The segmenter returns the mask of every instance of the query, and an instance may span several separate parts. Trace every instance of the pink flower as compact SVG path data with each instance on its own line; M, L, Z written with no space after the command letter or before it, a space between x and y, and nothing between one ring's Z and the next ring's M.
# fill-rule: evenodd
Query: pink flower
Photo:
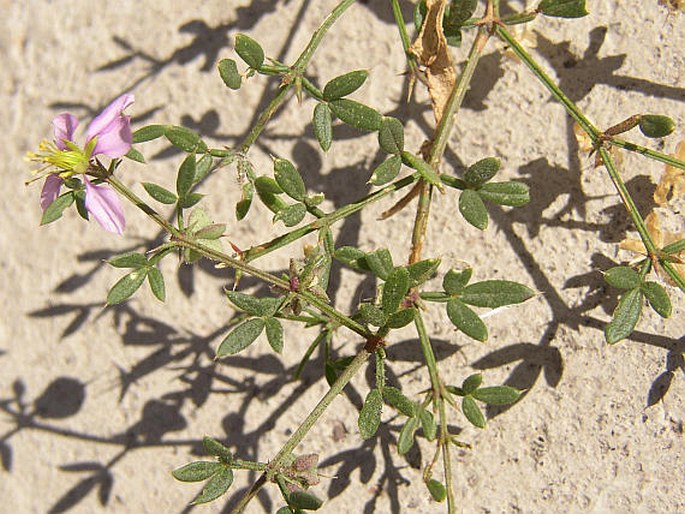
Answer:
M122 157L129 151L132 145L132 135L129 117L122 112L134 102L134 95L124 94L116 99L91 121L86 131L86 143L83 149L77 146L73 141L74 133L80 121L70 113L61 113L53 119L54 144L43 142L40 147L42 153L29 155L30 159L44 164L49 170L41 192L40 203L44 211L59 195L63 180L75 174L83 174L86 195L85 200L85 208L101 226L111 232L121 234L125 226L124 212L117 194L109 186L92 184L85 175L89 168L93 157L101 155L114 159Z

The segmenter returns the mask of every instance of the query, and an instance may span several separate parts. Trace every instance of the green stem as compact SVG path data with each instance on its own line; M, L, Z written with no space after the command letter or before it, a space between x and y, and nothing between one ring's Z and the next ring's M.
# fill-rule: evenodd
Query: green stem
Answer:
M411 45L410 37L406 29L406 24L402 14L401 8L399 4L399 0L392 0L392 7L396 25L397 25L408 65L413 74L417 68L417 64L415 56L408 51Z
M231 467L235 469L241 469L262 472L267 469L268 465L264 463L243 460L239 459L234 459L231 463Z
M656 255L657 249L648 231L644 221L638 210L619 173L607 149L600 146L598 152L606 168L608 173L622 200L632 220L638 231L648 253L651 258Z
M448 141L450 134L455 122L456 115L463 102L466 92L471 81L481 55L489 38L489 34L482 28L477 34L472 45L464 68L456 83L437 126L428 160L429 164L437 171ZM409 262L413 263L419 261L426 234L432 194L432 187L424 182L420 191L419 200L412 233L412 247Z
M371 354L363 348L339 377L329 390L285 443L279 452L269 464L269 468L240 500L231 513L236 514L241 513L250 501L258 492L265 483L273 479L281 470L291 457L298 444L302 441L308 432L335 399L368 359Z
M304 226L277 237L270 241L250 248L243 253L243 261L249 262L287 245L315 231L320 229L324 226L328 226L357 212L369 205L415 182L419 178L419 173L415 173L386 186L355 202L349 204Z
M104 180L116 191L132 203L146 214L161 227L173 236L178 236L180 234L179 230L170 223L153 209L132 191L113 175L109 175Z
M332 11L313 35L308 44L296 61L292 68L294 72L291 76L291 80L282 82L278 92L261 114L254 126L240 145L240 152L244 155L246 154L262 132L270 119L280 106L295 82L294 78L303 74L304 70L316 51L327 31L332 25L344 12L344 11L357 0L343 0Z
M611 145L616 146L629 151L635 152L674 167L680 168L685 170L685 162L673 156L665 154L631 142L615 138L611 138L606 141Z
M426 363L430 378L434 396L437 396L442 387L437 368L437 363L423 319L419 310L415 318L415 324Z
M312 36L308 44L296 61L292 68L301 75L321 42L327 31L337 20L356 0L342 0L329 14Z
M512 50L522 61L541 81L557 100L565 107L567 111L576 121L592 140L594 144L598 143L602 132L590 122L578 108L560 89L555 83L533 59L530 55L515 39L504 27L497 26L495 32L503 41L509 45Z
M447 496L448 512L450 514L457 513L456 499L454 493L454 479L452 469L452 464L450 452L450 444L445 405L445 400L441 397L438 401L440 420L440 444L443 454L443 470L445 478L445 484Z

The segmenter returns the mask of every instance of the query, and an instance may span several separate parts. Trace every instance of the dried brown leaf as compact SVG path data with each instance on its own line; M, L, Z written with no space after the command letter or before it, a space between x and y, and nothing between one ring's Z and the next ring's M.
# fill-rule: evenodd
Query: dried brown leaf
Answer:
M661 206L665 206L669 200L685 196L685 170L668 165L666 165L664 174L654 193L654 199L657 204ZM676 146L674 157L680 160L685 160L685 139Z
M427 11L419 36L409 49L412 54L416 56L418 63L425 68L426 81L429 92L436 121L439 124L451 93L456 83L456 74L447 43L442 27L442 23L447 0L426 0Z

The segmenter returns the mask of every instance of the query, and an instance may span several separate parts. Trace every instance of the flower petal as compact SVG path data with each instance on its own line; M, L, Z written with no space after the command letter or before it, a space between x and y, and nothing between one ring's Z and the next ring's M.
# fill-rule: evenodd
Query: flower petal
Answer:
M63 141L73 141L73 135L79 124L79 120L73 115L69 113L62 113L55 117L52 122L53 126L54 138L56 146L61 150L65 150L68 148Z
M63 181L59 176L51 174L46 177L40 196L40 204L43 211L58 197Z
M131 147L132 141L132 136L130 124L130 117L123 115L123 111L134 102L134 95L130 94L124 94L116 99L97 116L90 124L87 130L87 142L97 136L97 143L93 151L93 155L97 155L102 154L112 158L116 158L121 157L126 154Z
M87 210L93 217L104 229L117 234L122 234L125 227L125 218L122 206L119 198L115 191L105 185L94 185L84 176L85 187L86 191L85 206Z

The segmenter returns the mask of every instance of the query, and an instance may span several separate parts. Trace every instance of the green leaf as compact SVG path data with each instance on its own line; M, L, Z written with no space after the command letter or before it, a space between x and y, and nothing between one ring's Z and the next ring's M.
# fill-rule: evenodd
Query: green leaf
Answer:
M217 440L206 435L203 439L203 447L206 454L215 456L219 458L224 464L229 464L233 462L233 456L230 450L224 445Z
M475 163L468 168L464 176L464 180L470 187L477 188L481 186L493 178L499 170L501 166L501 163L499 159L492 157L485 158Z
M468 336L482 342L487 340L488 334L486 326L477 314L456 298L452 298L447 304L447 313L450 320L458 329Z
M323 93L324 99L328 101L337 100L349 95L361 87L367 78L369 73L365 70L356 70L337 77L331 80L324 86Z
M426 259L412 264L407 267L410 279L410 287L415 287L425 282L433 277L436 273L441 261L438 257L434 259Z
M264 319L266 330L267 339L274 352L281 353L283 348L283 328L278 319L272 317L268 317Z
M384 326L387 322L387 317L380 308L375 305L368 303L362 303L359 308L360 315L365 322L371 325L378 327Z
M306 187L300 174L293 164L289 160L278 158L274 160L274 176L281 189L289 196L295 200L301 202L305 199Z
M278 211L274 217L274 221L282 220L286 227L293 227L300 223L304 218L307 213L307 207L302 203L296 203L291 205L288 205Z
M369 181L372 185L379 186L383 185L393 180L398 175L403 161L399 155L394 155L381 163L375 168Z
M124 276L112 286L108 293L106 301L108 305L116 305L128 299L143 283L147 275L148 270L145 268L140 268Z
M125 157L136 162L142 163L146 162L144 157L142 153L136 149L135 148L131 148L125 155Z
M188 153L203 153L207 152L208 148L197 133L190 129L179 126L171 126L166 129L164 134L171 144Z
M663 287L658 283L649 281L642 284L642 290L650 305L657 314L664 318L669 318L672 313L672 305L668 295Z
M41 220L41 225L45 225L53 222L60 218L63 214L64 210L71 206L74 201L74 193L70 191L63 194L53 201L44 211Z
M254 186L251 181L247 181L242 185L241 200L236 203L235 211L236 219L239 221L245 218L248 213L253 200L254 192Z
M282 298L267 297L258 299L261 305L260 308L263 316L274 316L278 310L282 303Z
M604 275L604 280L610 285L622 289L633 289L640 286L642 281L638 273L630 267L622 266L618 266L608 270Z
M261 176L255 180L255 185L259 198L263 204L273 212L276 213L287 206L286 202L276 195L283 193L275 180L269 177Z
M465 396L465 393L462 388L457 386L451 385L447 385L446 388L450 393L459 396Z
M199 160L196 164L196 169L194 179L195 184L199 182L205 178L209 173L211 171L211 167L213 163L213 157L209 154L204 154Z
M636 326L639 320L642 308L643 294L640 288L636 288L627 292L622 295L610 321L605 328L605 338L609 344L614 344L628 337L632 332Z
M230 487L233 481L233 471L230 467L222 465L222 469L217 472L205 485L201 493L191 503L193 506L210 502L222 496Z
M156 139L164 135L168 127L167 125L154 124L143 127L133 132L132 137L132 143L135 144L141 143Z
M194 234L205 227L209 226L213 223L210 217L202 208L197 208L193 210L188 218L188 229L192 230Z
M461 293L471 277L473 272L472 268L467 268L463 270L450 269L443 278L442 286L445 292L451 295Z
M148 261L144 254L133 252L123 254L119 255L112 258L107 261L111 266L119 268L140 268L148 265Z
M155 200L163 204L174 204L177 200L177 196L170 191L156 184L147 182L143 182L142 185L146 192Z
M221 470L224 466L223 464L215 461L196 461L185 465L173 471L172 476L177 480L184 482L197 482L206 480Z
M400 432L398 439L398 452L400 455L404 455L410 450L414 443L414 437L419 425L419 420L415 417L410 417L405 423Z
M496 308L506 305L517 304L525 301L534 296L536 292L524 285L516 282L504 280L489 280L472 284L465 287L459 299L468 304L480 307Z
M400 389L390 386L385 386L382 390L382 395L386 403L388 404L406 416L413 417L416 415L416 404L413 402L402 393Z
M477 6L478 0L452 0L449 5L449 13L446 13L443 24L461 26L468 20L471 18Z
M304 491L293 491L288 497L288 503L293 507L304 510L316 511L323 505L323 501L314 495Z
M487 183L482 186L478 191L479 196L483 199L500 205L516 207L527 205L530 201L530 195L528 185L521 182L512 181L507 182Z
M314 108L312 122L314 134L322 149L322 150L326 151L330 148L332 141L332 113L327 103L320 103Z
M194 193L190 193L178 199L178 206L185 209L190 208L197 204L205 195L195 192Z
M489 405L507 405L512 404L518 400L521 394L519 390L509 386L495 386L491 387L486 387L478 389L472 393L472 397Z
M465 220L475 227L481 230L487 228L489 220L487 210L479 194L475 191L467 189L462 192L459 197L459 210Z
M484 428L486 424L484 415L478 406L475 400L470 396L465 396L462 401L462 410L468 421L478 428Z
M259 299L251 295L250 295L236 291L232 291L228 290L226 294L229 300L239 309L253 316L261 316L270 315L265 311L265 307Z
M664 115L653 115L649 114L640 116L639 127L640 131L646 136L650 138L660 138L665 137L672 133L675 129L675 123L672 118Z
M217 350L216 357L219 358L228 355L233 355L246 348L254 342L264 329L265 325L265 321L261 318L254 318L246 321L234 329L222 342Z
M334 255L335 258L354 269L361 271L371 271L366 261L366 255L364 252L357 248L349 246L344 246L335 250Z
M462 389L465 395L469 395L473 393L482 383L482 374L478 373L469 376L463 381L462 385Z
M394 267L391 254L387 249L382 248L373 252L366 254L364 260L368 266L372 273L383 280L387 280L387 278Z
M400 307L401 303L408 291L410 282L409 273L405 267L397 267L392 270L388 276L382 290L382 309L385 314L389 315L397 311Z
M165 284L163 275L159 269L155 267L150 267L148 270L148 276L147 274L148 281L150 288L154 295L159 301L164 302L166 294L165 291Z
M378 134L378 139L380 147L387 153L396 155L400 155L404 148L404 127L399 119L392 117L384 117L381 124Z
M419 418L423 429L424 435L427 440L432 441L436 438L437 434L437 425L434 418L433 414L429 411L425 409L421 409L419 413Z
M376 432L380 424L383 401L382 394L377 388L373 388L369 392L366 397L358 418L358 425L362 439L370 439Z
M446 489L444 485L440 482L434 479L430 479L426 484L429 492L434 501L441 503L446 499Z
M241 33L236 35L235 40L235 51L247 65L256 70L260 68L264 60L264 51L258 43L247 35Z
M382 117L378 111L358 102L347 99L340 99L329 102L329 107L335 116L345 123L361 130L372 131L378 131L382 122Z
M238 73L236 62L232 59L221 59L218 65L218 70L221 78L226 86L234 90L238 90L241 86L242 78L239 72Z
M586 7L586 0L542 0L537 9L537 11L547 16L567 18L576 18L586 16L589 12Z
M179 167L176 184L176 189L179 197L185 196L189 191L193 184L195 176L196 166L195 154L188 154Z
M213 223L202 228L194 233L194 236L199 239L210 240L214 240L218 239L224 235L226 229L226 225L221 223Z
M415 320L417 311L414 307L397 311L389 316L386 323L387 327L393 329L398 329L403 327L411 323Z

